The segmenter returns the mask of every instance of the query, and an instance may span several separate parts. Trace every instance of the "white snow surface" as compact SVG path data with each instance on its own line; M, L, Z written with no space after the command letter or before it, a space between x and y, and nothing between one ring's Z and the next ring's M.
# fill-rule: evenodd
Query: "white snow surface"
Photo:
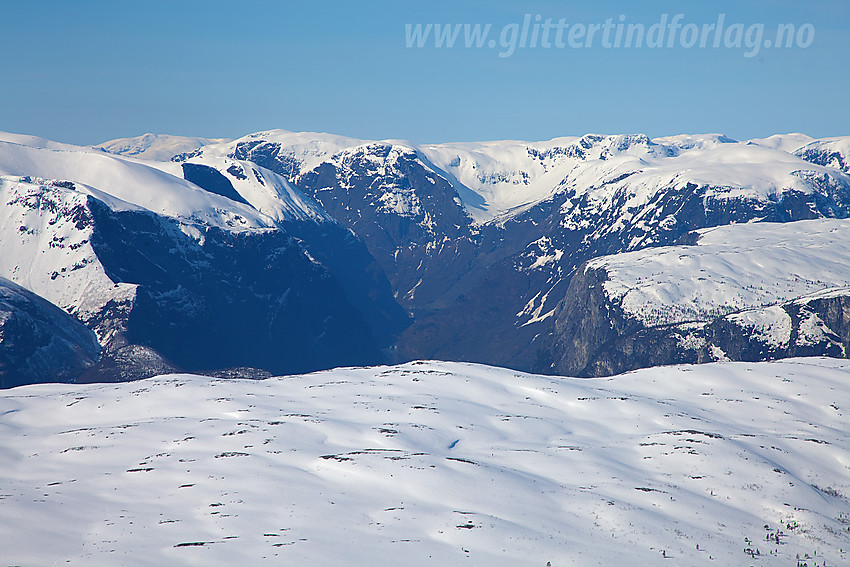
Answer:
M830 359L793 359L771 363L720 363L647 369L601 380L546 377L463 363L416 362L394 367L344 369L258 381L233 381L178 374L125 384L26 386L0 392L0 537L4 564L167 565L479 565L483 566L652 565L794 565L797 557L846 566L850 547L850 439L848 435L850 361Z
M206 191L189 182L142 162L78 147L60 148L32 146L0 140L0 175L34 177L49 180L66 180L81 183L123 201L154 212L191 223L201 223L234 231L274 227L274 222L251 207Z
M799 133L790 133L788 134L777 134L764 138L757 138L749 140L748 142L759 145L784 151L789 153L793 153L800 148L814 141L815 139L805 134Z
M587 269L604 268L609 278L603 283L606 294L613 300L621 303L625 311L647 325L667 324L708 320L731 313L775 305L824 290L850 286L850 220L821 219L782 223L755 223L731 225L701 230L697 245L653 248L597 258L588 262ZM766 321L751 321L754 326L766 326Z
M569 160L560 156L551 157L546 153L556 148L567 147L579 138L558 138L545 142L502 141L424 145L420 149L423 154L443 172L448 180L453 183L470 215L478 222L486 222L509 212L549 197L568 172ZM546 157L536 158L528 149L539 152Z
M147 133L140 136L111 140L98 145L98 149L102 149L110 153L154 161L168 161L176 155L191 152L209 144L219 144L231 141L225 138L206 138Z

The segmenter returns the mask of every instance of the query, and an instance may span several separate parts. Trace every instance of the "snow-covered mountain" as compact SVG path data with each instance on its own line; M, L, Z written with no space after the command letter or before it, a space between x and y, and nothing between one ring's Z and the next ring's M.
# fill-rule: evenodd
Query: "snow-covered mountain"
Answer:
M157 161L169 161L175 156L193 152L205 145L225 143L231 140L223 138L215 138L215 139L169 135L147 133L136 137L115 139L99 145L98 148L110 153L142 159Z
M834 138L827 138L820 140L815 140L805 145L798 148L794 153L809 162L838 169L846 173L850 173L850 137L838 137Z
M735 142L721 136L679 137L652 141L638 136L632 138L585 136L571 148L586 150L547 199L479 226L481 249L505 252L474 276L462 276L473 283L431 316L420 318L402 339L402 348L411 356L471 360L544 371L551 366L553 317L564 300L571 277L582 262L597 256L675 243L692 230L735 223L762 221L785 222L817 218L846 217L850 212L850 178L838 168L814 164L788 152L752 143Z
M475 565L488 566L751 565L847 565L850 548L850 443L846 434L850 368L846 360L796 359L773 363L719 363L638 371L608 379L583 380L531 375L477 365L431 362L363 369L347 369L259 381L211 380L205 377L174 375L119 385L34 385L0 392L0 421L5 432L0 453L0 538L4 563L29 566L80 561L87 565Z
M313 201L278 176L253 164L217 163L224 173L212 166L148 162L11 134L8 141L0 141L0 248L0 275L21 285L67 311L95 331L103 348L103 358L78 380L107 380L137 378L180 368L197 370L249 366L282 372L310 370L344 364L378 363L384 358L379 352L406 323L406 315L393 299L387 281L358 237L334 221ZM231 193L210 184L209 180L226 180Z

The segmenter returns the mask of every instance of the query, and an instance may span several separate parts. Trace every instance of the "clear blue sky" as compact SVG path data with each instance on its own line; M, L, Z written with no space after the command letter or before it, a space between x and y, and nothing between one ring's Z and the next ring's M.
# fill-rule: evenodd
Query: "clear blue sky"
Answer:
M800 130L816 137L850 134L850 3L844 0L778 1L510 1L506 0L406 2L219 0L72 1L0 0L0 130L38 135L56 140L85 144L149 132L232 138L254 131L275 128L332 132L364 138L403 138L418 142L500 139L539 139L587 133L645 133L653 137L677 133L720 132L739 139ZM683 23L710 24L725 12L727 23L764 24L764 39L773 37L778 23L813 24L815 39L808 48L762 48L755 57L744 57L744 48L603 48L598 40L591 48L518 48L511 57L499 57L500 48L465 48L405 47L405 23L490 23L495 41L506 24L521 24L526 13L569 23L604 23L607 17L650 26L666 14L684 13Z

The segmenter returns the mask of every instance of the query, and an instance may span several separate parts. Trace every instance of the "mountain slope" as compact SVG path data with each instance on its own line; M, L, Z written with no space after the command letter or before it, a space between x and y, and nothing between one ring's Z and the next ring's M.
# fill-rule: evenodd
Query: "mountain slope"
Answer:
M846 173L850 174L850 137L838 137L819 140L815 140L797 149L794 154L809 162L819 165L835 168Z
M0 414L6 433L0 442L0 534L5 562L26 565L78 560L90 565L204 564L509 565L794 565L797 557L812 564L845 565L850 547L847 415L849 369L846 361L807 359L755 364L731 363L651 369L607 379L582 380L531 375L474 365L432 362L368 369L347 369L261 381L230 381L175 375L129 384L87 386L37 385L0 392Z
M583 261L602 255L672 244L693 230L732 223L759 221L786 222L813 218L846 217L850 212L850 179L839 170L807 162L786 152L713 136L654 141L638 137L625 139L587 135L572 147L582 149L589 158L579 163L561 183L552 197L481 229L491 242L506 242L518 251L487 266L473 287L460 294L454 304L418 321L403 335L400 347L410 358L425 357L478 361L540 371L551 371L551 340L557 340L552 318L565 298L572 275Z
M345 296L369 324L376 339L382 348L390 348L398 334L410 323L408 315L394 299L389 282L381 267L360 239L325 211L322 206L275 173L251 162L216 156L199 155L176 164L159 164L155 166L179 175L207 190L247 204L275 221L276 226L295 238L310 256L324 265L342 285Z
M78 321L54 305L8 280L0 277L0 388L8 388L19 385L72 378L78 375L96 363L99 357L100 349L95 335Z

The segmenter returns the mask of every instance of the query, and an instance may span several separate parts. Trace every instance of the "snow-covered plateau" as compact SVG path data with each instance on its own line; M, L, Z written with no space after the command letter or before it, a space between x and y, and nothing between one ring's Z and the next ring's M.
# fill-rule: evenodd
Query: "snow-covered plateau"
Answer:
M757 223L722 226L699 231L696 246L673 246L647 249L597 258L587 263L586 269L604 269L609 279L603 284L606 294L613 300L619 302L625 311L647 325L669 324L705 320L721 315L774 305L832 288L842 288L850 285L850 219L801 220L794 223Z
M2 391L0 398L0 561L5 565L455 565L509 566L626 565L848 565L850 545L850 446L848 427L850 361L809 357L770 362L651 368L609 378L581 379L533 375L481 365L417 361L394 367L349 368L259 381L214 379L180 374L121 384L24 386Z

